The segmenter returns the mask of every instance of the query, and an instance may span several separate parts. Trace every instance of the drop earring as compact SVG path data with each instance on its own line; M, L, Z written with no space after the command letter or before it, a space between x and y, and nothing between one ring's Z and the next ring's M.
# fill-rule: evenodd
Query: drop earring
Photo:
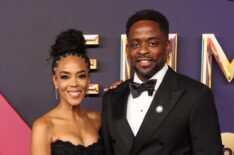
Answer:
M58 88L56 88L55 91L55 99L58 100Z

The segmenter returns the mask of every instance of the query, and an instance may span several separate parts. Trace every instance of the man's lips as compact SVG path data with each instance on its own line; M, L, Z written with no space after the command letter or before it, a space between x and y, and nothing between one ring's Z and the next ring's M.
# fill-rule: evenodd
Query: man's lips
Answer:
M150 66L152 64L153 60L150 58L138 58L136 62L138 63L140 67L145 67L143 68Z

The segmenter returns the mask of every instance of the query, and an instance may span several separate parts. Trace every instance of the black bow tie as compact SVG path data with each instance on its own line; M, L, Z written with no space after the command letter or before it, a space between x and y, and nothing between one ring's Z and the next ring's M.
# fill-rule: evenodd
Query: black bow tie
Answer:
M151 96L152 96L156 82L156 80L154 79L141 84L133 82L131 82L129 83L129 87L133 97L134 98L138 97L143 91L148 91L148 95Z

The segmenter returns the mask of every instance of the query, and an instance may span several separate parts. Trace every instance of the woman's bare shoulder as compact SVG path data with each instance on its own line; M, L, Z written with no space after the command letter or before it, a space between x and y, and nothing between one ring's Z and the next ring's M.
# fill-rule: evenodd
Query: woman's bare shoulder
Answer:
M35 120L32 126L31 144L31 147L32 155L37 155L43 153L41 154L46 154L48 153L50 149L50 145L52 140L53 134L53 124L50 118L49 118L46 114L41 117ZM37 152L39 151L40 153Z
M96 111L88 110L87 113L89 118L96 120L99 119L97 120L101 119L101 113Z
M97 124L98 128L100 127L101 123L101 113L96 111L89 110L88 112L87 110L88 117Z
M55 109L53 109L51 110L45 114L34 121L32 127L33 130L38 130L44 132L42 131L47 132L48 132L52 131L53 125L54 127L53 123L53 119L55 115L54 112L55 114Z
M33 130L37 130L37 132L47 132L51 130L53 126L53 124L50 118L51 117L46 116L48 115L43 115L43 116L37 119L33 122L32 128Z

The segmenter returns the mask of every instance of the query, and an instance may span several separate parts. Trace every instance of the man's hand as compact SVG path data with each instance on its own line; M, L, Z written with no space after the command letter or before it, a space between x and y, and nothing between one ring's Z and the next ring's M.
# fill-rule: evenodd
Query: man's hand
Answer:
M124 82L122 81L124 80L118 80L120 81L116 81L111 84L110 87L104 89L104 92L107 92L109 90L114 89L119 85Z

